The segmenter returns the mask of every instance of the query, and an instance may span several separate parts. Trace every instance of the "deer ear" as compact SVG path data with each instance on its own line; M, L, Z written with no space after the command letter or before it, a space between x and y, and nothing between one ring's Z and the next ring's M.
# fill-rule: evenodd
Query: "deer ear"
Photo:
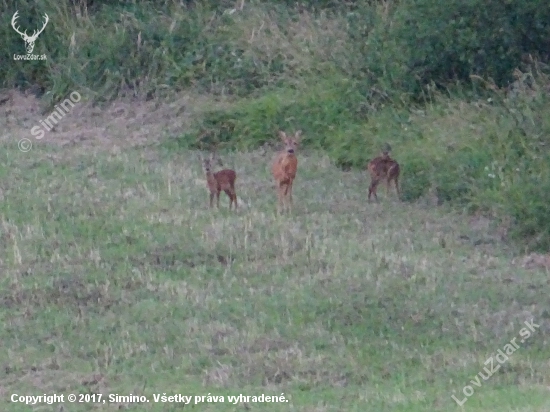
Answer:
M297 140L301 138L302 132L302 130L299 130L295 132L295 139L297 139Z
M283 131L279 130L278 133L281 138L281 139L285 140L287 137L286 133Z

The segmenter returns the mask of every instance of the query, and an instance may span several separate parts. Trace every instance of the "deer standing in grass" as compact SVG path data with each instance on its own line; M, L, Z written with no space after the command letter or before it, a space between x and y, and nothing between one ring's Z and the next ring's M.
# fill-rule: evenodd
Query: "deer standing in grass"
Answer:
M217 160L219 165L223 165L217 155L212 154L209 158L203 158L199 154L199 157L202 163L207 182L207 186L210 192L210 208L212 208L214 196L216 196L217 202L217 206L219 209L219 204L220 192L223 190L228 196L230 200L229 208L230 210L234 201L235 209L237 209L237 198L235 190L236 171L229 169L224 169L214 173L212 167L214 160Z
M394 182L398 197L400 197L400 192L398 180L399 179L400 169L399 163L389 156L390 147L386 147L383 151L381 156L375 158L368 163L367 169L371 177L371 181L368 194L368 200L370 201L372 194L377 201L377 188L380 182L384 179L386 180L386 195L389 194L390 185L392 181Z
M276 182L278 201L278 210L285 209L292 210L292 190L293 182L296 176L298 161L295 152L300 140L301 131L297 131L294 135L289 137L285 132L279 130L278 134L285 144L284 150L278 153L272 165L272 173Z

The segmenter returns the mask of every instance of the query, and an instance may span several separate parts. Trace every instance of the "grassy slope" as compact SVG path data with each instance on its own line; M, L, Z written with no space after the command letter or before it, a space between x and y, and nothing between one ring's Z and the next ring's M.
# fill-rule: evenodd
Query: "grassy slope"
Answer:
M217 29L198 39L210 45L228 37L228 50L243 48L243 69L229 54L209 69L222 80L210 84L207 72L198 84L202 96L171 104L186 109L159 117L155 127L141 127L138 118L147 117L148 111L131 115L111 108L64 117L59 131L34 144L30 154L17 151L15 135L24 134L52 109L0 116L1 141L0 315L5 327L0 330L0 410L29 411L29 407L6 403L12 393L107 393L130 394L177 393L197 395L287 394L289 404L249 404L251 410L340 411L446 411L459 409L450 395L463 399L462 389L484 366L485 360L519 334L525 320L534 319L542 328L525 341L495 376L483 382L463 407L468 411L549 411L548 274L545 270L526 270L511 263L516 251L501 241L493 223L429 205L426 200L405 204L387 198L379 204L365 204L368 179L361 171L341 172L322 153L301 153L294 215L278 217L274 214L275 195L268 171L269 152L223 154L226 164L236 169L243 208L236 214L228 213L226 196L221 211L208 211L205 184L195 152L176 152L172 143L146 149L125 148L122 138L182 137L190 124L174 125L187 115L200 122L197 106L214 106L212 95L247 86L253 73L270 89L257 91L246 99L221 105L229 112L242 111L240 138L271 138L274 127L297 128L311 122L307 140L325 136L334 157L349 156L359 164L373 155L384 141L391 141L402 167L405 196L414 198L435 183L441 187L460 188L464 158L475 166L499 164L511 152L497 149L508 137L511 118L490 106L441 99L422 112L404 113L389 110L370 113L365 123L352 123L357 103L332 93L319 78L340 79L333 62L345 72L353 60L343 21L323 16L314 19L307 12L288 20L249 7L233 16L236 26L219 19ZM108 99L123 75L113 69L109 78L72 79L67 73L103 73L105 61L116 68L131 61L133 80L144 78L154 62L151 82L130 83L139 99L154 91L157 103L165 81L189 75L173 35L166 32L174 19L185 23L188 13L176 7L176 14L151 12L154 23L119 12L93 16L93 24L57 10L56 31L38 47L63 50L52 71L53 87L44 102L77 89L86 97ZM168 41L163 59L153 53L159 46L150 40L157 31ZM244 410L227 403L200 405L201 410ZM180 410L179 406L150 403L134 410ZM479 187L497 191L500 181L491 182L484 171ZM83 149L85 138L95 135L104 148ZM75 59L66 56L72 32L76 32ZM71 135L74 144L59 148L50 142ZM120 19L120 29L104 39L104 29ZM118 133L104 121L109 113L121 124ZM94 405L67 405L66 411L94 410ZM143 30L145 42L137 54L136 38ZM297 102L278 120L280 106ZM261 109L277 121L266 127ZM471 147L477 156L455 155ZM38 405L45 411L59 411L59 406ZM534 122L534 134L547 129ZM485 144L488 135L499 144ZM178 36L189 35L180 26ZM116 144L124 149L106 150Z
M338 171L323 155L301 153L294 215L278 217L274 214L274 195L266 164L270 157L257 152L224 156L227 165L236 167L242 207L237 214L228 213L226 197L221 211L206 210L207 194L195 154L170 155L161 150L94 151L36 145L31 153L21 153L10 143L3 143L0 169L5 177L0 211L2 222L0 315L3 321L0 384L5 411L28 411L29 407L5 403L10 393L92 392L127 394L179 393L188 394L287 394L289 404L249 404L252 410L341 411L448 411L458 407L450 397L456 391L457 397L490 355L518 335L524 321L533 318L542 326L489 381L483 382L463 408L469 411L548 411L547 301L548 279L544 271L526 271L510 265L510 253L487 226L469 224L466 219L443 209L385 199L379 204L365 204L366 175ZM179 406L150 403L135 410L179 411ZM201 410L243 410L227 403L201 405ZM71 405L70 411L95 410L92 405ZM43 406L43 411L57 411L58 406ZM104 410L118 410L114 404Z

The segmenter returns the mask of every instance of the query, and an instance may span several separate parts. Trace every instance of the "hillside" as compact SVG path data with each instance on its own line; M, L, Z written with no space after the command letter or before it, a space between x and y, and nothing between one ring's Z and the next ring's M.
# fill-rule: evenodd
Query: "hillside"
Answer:
M46 60L13 60L13 54L25 54L25 43L9 24L0 28L10 57L0 65L1 186L0 311L3 321L0 382L0 403L11 412L27 411L32 407L15 401L22 395L65 394L65 410L182 410L182 403L156 401L161 394L192 396L189 407L206 411L268 410L317 411L547 411L549 407L549 208L549 77L550 11L546 3L513 1L504 9L495 1L450 2L443 8L434 0L383 2L302 2L146 2L45 2L5 2L7 22L18 9L18 26L30 33L50 17L33 50ZM292 213L276 214L276 192L269 164L281 145L276 132L303 130ZM228 211L229 198L222 192L220 209L209 209L206 181L198 156L216 149L225 167L236 170L239 210ZM378 202L366 202L369 179L365 166L387 143L401 166L402 198L380 186ZM97 394L71 406L66 397L70 394ZM146 401L134 403L112 394L144 396ZM62 410L41 400L34 407L47 411ZM255 401L263 393L285 403Z

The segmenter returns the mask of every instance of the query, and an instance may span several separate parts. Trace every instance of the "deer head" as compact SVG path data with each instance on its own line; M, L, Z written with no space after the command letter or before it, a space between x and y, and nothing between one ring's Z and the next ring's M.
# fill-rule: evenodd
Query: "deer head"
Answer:
M13 17L11 22L12 26L17 33L21 35L22 38L25 42L27 54L31 54L34 48L35 42L38 36L45 28L49 20L48 14L44 14L44 23L41 29L38 31L35 30L31 36L26 35L26 29L25 32L21 32L17 26L16 28L16 22L18 15L18 11L16 11Z
M285 144L285 151L290 154L294 154L295 150L299 144L302 131L300 130L296 132L295 133L294 137L290 136L286 136L288 135L283 131L279 131L278 133L280 137Z

